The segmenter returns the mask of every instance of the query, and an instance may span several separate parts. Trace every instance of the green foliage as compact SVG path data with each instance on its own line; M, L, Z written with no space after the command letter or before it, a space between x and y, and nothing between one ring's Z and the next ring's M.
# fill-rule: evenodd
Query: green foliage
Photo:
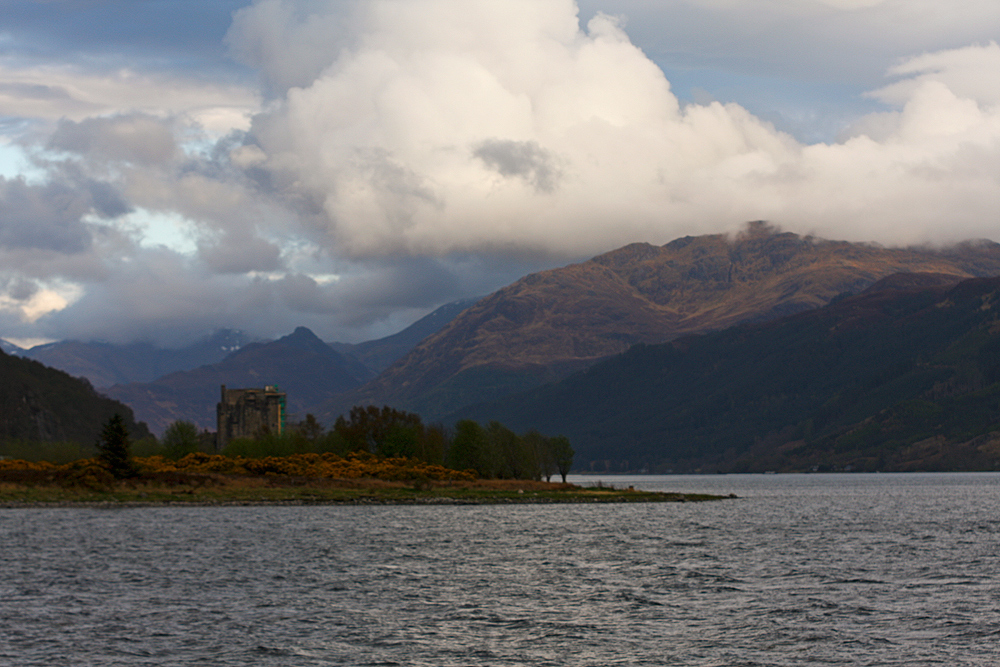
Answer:
M137 472L131 458L131 445L128 432L123 419L120 414L114 414L104 426L97 445L98 457L102 465L117 479L122 479L134 476Z
M318 422L313 414L307 413L304 420L293 428L300 433L305 439L311 442L315 442L323 437L325 430L322 424Z
M444 464L446 452L448 448L448 437L444 427L439 424L433 424L425 428L422 440L420 441L421 449L418 458L428 463L442 465Z
M188 421L176 421L168 427L164 433L162 444L164 456L176 460L200 450L200 438L196 425Z
M564 436L558 436L550 439L550 446L558 471L561 476L564 483L568 474L572 467L574 451L570 444L569 439Z
M556 473L557 467L553 449L551 445L551 439L544 436L534 429L531 429L522 436L523 445L532 452L537 469L538 476L546 481L551 481L552 475Z
M493 468L491 462L487 456L487 444L485 432L479 424L470 420L463 420L456 423L455 430L446 460L448 467L457 470L476 470L481 477L492 477Z
M332 453L342 457L353 451L348 443L336 432L320 433L313 431L311 438L307 435L308 431L304 431L296 427L287 430L281 434L265 434L258 438L237 438L230 441L221 453L227 456L234 457L258 458L287 456L295 454L318 453Z
M151 434L147 436L133 441L132 442L131 450L133 457L146 457L158 455L164 455L164 449L154 436Z
M380 409L374 406L354 406L347 417L339 416L332 431L346 444L350 451L362 451L388 457L397 456L412 457L430 463L442 463L444 454L444 436L441 427L425 427L419 415L384 406Z
M313 451L317 453L332 453L341 456L346 456L352 451L348 442L338 433L332 431L325 434L320 438L313 442Z
M495 453L494 459L498 465L494 476L503 479L540 479L541 475L540 467L536 450L527 442L512 431L498 422L492 421L487 425L486 432L487 444L490 450Z
M462 420L457 423L447 458L447 466L454 469L473 469L483 478L516 479L540 479L544 476L548 482L553 472L564 469L567 474L572 464L572 449L567 438L548 438L533 430L521 437L499 422L491 421L485 428L473 420Z

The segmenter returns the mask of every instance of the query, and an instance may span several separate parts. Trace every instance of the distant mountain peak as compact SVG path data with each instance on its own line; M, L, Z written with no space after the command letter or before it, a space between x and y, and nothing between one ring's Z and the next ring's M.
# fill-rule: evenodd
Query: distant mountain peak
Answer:
M320 340L310 329L304 326L297 326L292 333L285 336L281 340L301 339L306 340Z
M281 345L290 345L294 347L321 352L326 355L335 355L339 357L339 353L318 337L308 328L303 326L299 326L291 333L278 339L275 343Z

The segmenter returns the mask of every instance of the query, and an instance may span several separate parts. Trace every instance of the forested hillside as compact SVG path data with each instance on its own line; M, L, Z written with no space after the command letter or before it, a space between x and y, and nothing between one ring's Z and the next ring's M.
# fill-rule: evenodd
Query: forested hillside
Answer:
M116 413L121 414L132 437L138 439L148 436L149 432L144 424L134 422L132 410L123 404L98 394L87 381L72 377L65 372L47 367L38 362L0 353L0 454L22 454L11 449L35 443L72 442L80 445L89 452L101 433L102 426Z
M641 345L566 380L505 401L456 414L480 420L497 419L514 428L566 433L575 444L579 468L667 471L950 470L1000 469L1000 278L972 279L955 284L953 276L904 274L881 281L862 293L817 310L762 324L746 325L707 335L685 337L664 345Z

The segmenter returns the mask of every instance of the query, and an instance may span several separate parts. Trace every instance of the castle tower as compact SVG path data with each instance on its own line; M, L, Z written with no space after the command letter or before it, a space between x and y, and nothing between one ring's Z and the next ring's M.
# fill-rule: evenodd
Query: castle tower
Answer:
M279 391L277 386L269 385L263 388L227 389L226 385L221 385L221 399L217 406L217 450L221 451L233 438L256 438L268 433L281 434L285 428L286 410L286 394Z

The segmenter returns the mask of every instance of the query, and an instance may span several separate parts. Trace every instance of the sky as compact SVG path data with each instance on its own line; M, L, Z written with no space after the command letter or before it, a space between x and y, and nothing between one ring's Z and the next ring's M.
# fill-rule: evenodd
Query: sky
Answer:
M1000 238L1000 3L992 0L422 0L0 0L0 337L23 344L69 339L182 345L221 327L271 339L305 325L327 341L358 342L391 334L443 303L491 292L530 272L565 265L634 242L661 244L685 235L738 232L748 221L762 219L791 232L892 246Z

